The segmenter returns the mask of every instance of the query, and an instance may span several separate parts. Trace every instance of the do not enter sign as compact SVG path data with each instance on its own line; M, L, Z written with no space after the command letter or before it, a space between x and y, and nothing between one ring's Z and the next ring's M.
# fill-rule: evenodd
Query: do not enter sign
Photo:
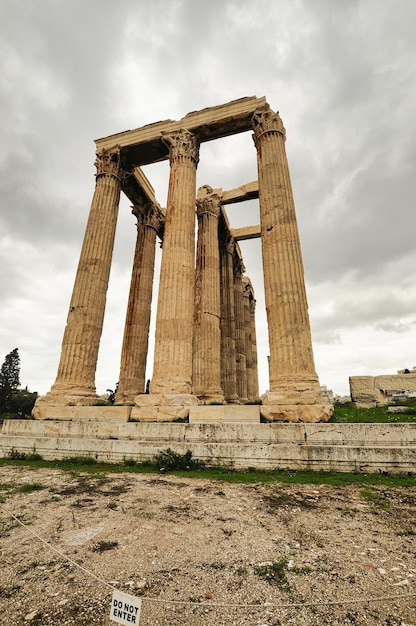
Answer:
M139 624L141 605L141 599L124 593L114 589L113 593L110 614L110 619L119 624L130 626Z

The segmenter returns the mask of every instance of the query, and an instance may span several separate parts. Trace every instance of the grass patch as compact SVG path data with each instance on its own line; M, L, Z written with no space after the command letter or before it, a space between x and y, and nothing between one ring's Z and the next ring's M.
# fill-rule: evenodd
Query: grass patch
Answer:
M288 561L284 558L283 558L278 561L273 562L259 565L254 568L255 573L261 578L265 580L271 584L276 585L289 592L289 584L286 575Z
M416 406L411 404L406 404L406 413L388 413L388 406L383 406L368 408L357 408L351 402L343 405L336 405L334 408L334 413L329 421L335 423L381 423L404 422L412 422L416 421Z
M381 509L385 511L390 511L390 503L387 497L383 494L378 491L368 488L363 488L359 494L360 498L364 500L374 508L377 509Z
M37 482L33 482L35 483L27 483L23 484L18 487L14 490L18 493L30 493L35 491L39 491L47 488L47 486Z
M269 483L331 485L337 487L349 485L369 486L412 487L416 485L416 475L363 473L295 470L278 469L274 470L257 470L253 468L246 470L235 470L225 467L205 467L199 469L179 470L169 470L173 475L191 478L201 478L233 483ZM91 462L89 457L78 457L76 463L71 459L55 460L51 461L43 460L34 461L5 458L0 459L0 464L35 468L56 468L70 471L77 475L81 474L102 476L111 473L161 473L156 464L151 462L137 463L133 465L105 463L95 461ZM81 462L87 458L86 463Z

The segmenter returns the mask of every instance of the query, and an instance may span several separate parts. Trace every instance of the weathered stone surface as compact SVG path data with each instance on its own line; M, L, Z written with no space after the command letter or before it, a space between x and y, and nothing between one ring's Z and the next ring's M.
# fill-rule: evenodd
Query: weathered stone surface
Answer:
M183 455L189 448L195 458L203 460L210 464L231 465L238 468L254 467L271 469L278 468L368 472L387 471L393 473L416 472L416 423L356 424L271 423L267 424L239 423L142 423L115 421L106 422L82 420L63 421L59 420L5 420L0 437L0 456L6 456L12 448L20 452L31 453L34 449L46 459L57 459L70 456L89 455L108 462L121 462L127 458L139 460L152 459L158 452L169 447Z
M98 421L128 421L132 408L131 406L75 406L65 406L63 403L55 405L48 403L44 403L35 408L35 419L42 420L75 420Z
M325 404L293 404L264 404L260 406L260 412L263 418L269 422L279 421L290 422L305 422L310 423L325 422L329 420L333 411L331 404Z
M198 405L198 400L196 396L189 394L139 394L135 399L135 405L132 409L130 417L132 420L143 421L172 421L187 418L189 414L190 407Z
M413 392L416 391L416 374L411 373L407 374L370 376L354 376L349 378L351 399L357 406L366 407L381 405L386 405L391 399L393 393Z
M189 417L189 423L248 423L260 423L260 413L258 405L231 405L213 406L198 406L190 408Z

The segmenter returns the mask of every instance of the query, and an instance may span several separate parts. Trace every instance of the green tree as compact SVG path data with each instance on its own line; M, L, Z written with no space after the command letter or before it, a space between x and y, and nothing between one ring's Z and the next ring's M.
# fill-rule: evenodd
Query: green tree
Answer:
M17 348L16 348L6 356L0 370L0 415L10 411L13 400L17 393L18 388L20 384L20 359Z
M26 388L24 389L18 389L16 394L11 401L7 417L12 418L16 418L23 419L30 416L35 403L38 396L38 392L31 392Z

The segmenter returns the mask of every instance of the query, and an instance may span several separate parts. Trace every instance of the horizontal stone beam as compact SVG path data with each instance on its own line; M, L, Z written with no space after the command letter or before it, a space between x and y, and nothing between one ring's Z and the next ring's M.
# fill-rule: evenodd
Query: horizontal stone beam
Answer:
M245 184L231 190L225 191L222 193L222 197L221 201L223 205L232 204L258 198L259 195L258 180Z
M223 105L212 107L189 113L179 121L166 120L151 124L132 130L126 131L95 140L97 152L119 146L122 150L122 165L124 169L129 170L136 166L144 165L163 160L168 159L168 147L161 141L162 133L169 133L185 129L197 135L200 143L251 130L251 119L254 112L266 105L265 97L258 98L254 96L239 99Z
M231 235L238 241L252 239L261 237L261 228L259 223L258 225L254 225L232 229L230 229Z

